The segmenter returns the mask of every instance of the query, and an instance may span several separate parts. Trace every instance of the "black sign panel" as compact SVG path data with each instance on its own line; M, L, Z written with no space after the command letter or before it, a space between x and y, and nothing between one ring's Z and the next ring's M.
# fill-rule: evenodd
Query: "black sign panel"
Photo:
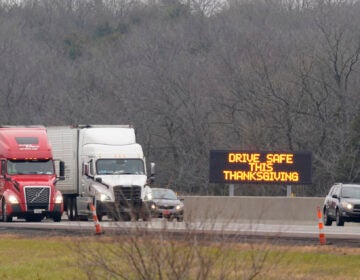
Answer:
M212 150L210 153L210 170L209 179L210 183L229 183L233 184L250 183L259 183L294 184L312 184L311 159L311 153L307 152L272 152L244 151Z

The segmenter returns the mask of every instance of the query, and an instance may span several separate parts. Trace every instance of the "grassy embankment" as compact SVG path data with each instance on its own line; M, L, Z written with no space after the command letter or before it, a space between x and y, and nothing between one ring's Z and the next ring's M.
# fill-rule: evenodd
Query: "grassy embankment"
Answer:
M190 273L196 279L220 279L221 274L226 276L222 279L249 279L251 275L251 267L257 266L258 271L253 279L358 279L358 265L360 261L360 248L336 248L329 245L323 246L290 247L266 244L266 245L233 244L222 247L218 245L200 245L206 248L206 255L214 255L209 258L194 258L192 263L194 267ZM118 246L131 246L132 242L117 241L105 236L88 237L80 238L76 240L64 237L38 237L28 238L12 235L0 235L0 279L101 279L101 276L87 278L86 270L80 268L102 261L103 255L97 259L97 256L89 258L86 262L79 261L81 254L94 254L107 246L112 250ZM125 263L121 255L132 250L120 250L110 257L118 271L123 270L130 275L130 279L139 279L133 269L124 267ZM174 256L167 255L167 259L184 257L183 243L172 246L171 250L177 249ZM212 267L207 277L200 278L198 269L200 265L208 265ZM141 242L140 246L136 245L136 249L147 251L146 242ZM146 260L147 253L139 253ZM208 261L213 260L207 263L200 264L199 261ZM99 264L97 271L101 270L103 266ZM89 275L95 276L89 268ZM164 250L155 253L161 255Z

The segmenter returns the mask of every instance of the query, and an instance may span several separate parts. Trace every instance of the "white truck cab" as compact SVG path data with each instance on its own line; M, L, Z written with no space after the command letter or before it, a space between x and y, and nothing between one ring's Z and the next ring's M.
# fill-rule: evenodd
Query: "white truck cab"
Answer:
M98 219L102 220L105 215L116 220L127 220L141 218L145 221L151 217L143 201L144 195L144 189L154 180L155 165L151 164L151 171L149 176L146 167L146 162L141 145L136 142L135 132L134 128L128 125L86 125L88 126L65 127L47 127L48 133L55 156L65 161L65 169L70 173L59 186L64 196L64 207L70 219L80 218L85 219L91 216L90 203L95 204Z

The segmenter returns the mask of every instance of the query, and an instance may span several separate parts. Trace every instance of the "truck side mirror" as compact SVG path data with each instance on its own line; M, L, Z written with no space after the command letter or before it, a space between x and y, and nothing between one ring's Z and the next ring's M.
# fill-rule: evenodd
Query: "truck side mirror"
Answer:
M84 175L89 176L89 165L87 164L83 164L83 169Z
M83 166L83 174L88 177L93 178L94 178L94 176L92 172L91 165L91 161L88 163L84 163Z
M1 167L0 178L6 178L6 170L5 163L2 159L1 163Z
M65 180L65 162L63 161L59 161L59 180Z
M150 165L150 176L156 175L155 174L155 166L156 166L154 162L151 162Z
M150 184L154 182L155 180L155 163L151 162L153 163L150 163L150 176L148 176L148 184Z

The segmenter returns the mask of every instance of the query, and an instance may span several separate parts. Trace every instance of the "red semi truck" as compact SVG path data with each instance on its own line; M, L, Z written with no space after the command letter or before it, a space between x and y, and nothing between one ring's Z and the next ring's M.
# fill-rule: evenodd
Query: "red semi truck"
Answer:
M1 214L0 217L4 222L11 222L13 217L38 222L45 218L51 218L56 222L60 222L63 212L63 200L61 192L57 190L55 186L57 181L64 179L64 163L59 161L59 176L56 175L52 149L48 139L45 127L37 126L26 127L12 126L5 127L3 125L0 129L0 207Z

